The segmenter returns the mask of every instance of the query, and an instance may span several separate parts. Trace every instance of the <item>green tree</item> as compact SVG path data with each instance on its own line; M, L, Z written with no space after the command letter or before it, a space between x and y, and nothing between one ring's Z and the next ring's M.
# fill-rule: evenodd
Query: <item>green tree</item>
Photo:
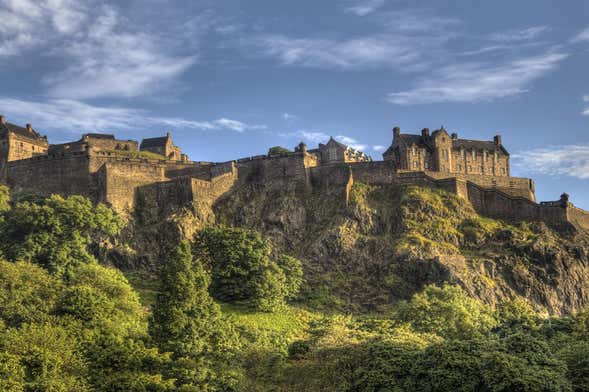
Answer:
M59 279L50 275L45 269L27 262L20 262L14 263L0 260L0 320L4 321L7 327L18 327L24 323L38 323L47 322L55 310L57 301L64 289L64 283Z
M24 392L25 384L25 369L20 363L19 357L15 355L0 352L0 390L6 392ZM0 336L2 336L1 332Z
M28 324L18 328L9 328L0 337L0 351L4 357L18 358L18 361L24 370L25 391L62 391L81 392L90 390L87 380L87 369L85 361L80 352L79 341L65 328L57 325L47 324L38 325ZM15 368L17 380L19 370Z
M210 280L199 261L193 259L190 246L187 241L183 241L167 262L163 265L161 273L161 289L157 298L150 324L150 334L162 351L171 352L175 367L173 373L178 385L186 387L190 385L198 390L231 390L236 386L235 372L229 365L237 345L237 339L231 326L223 317L219 307L208 294Z
M212 279L210 291L213 296L220 301L244 303L264 311L274 311L284 304L286 297L295 297L301 284L302 274L302 269L298 260L283 255L281 265L270 259L272 248L269 242L264 240L258 233L240 228L232 228L218 227L203 229L195 239L194 250L197 257L205 261L211 271Z
M289 153L290 151L290 150L284 147L280 146L274 146L269 149L268 154L269 156L278 155L284 155Z
M5 256L11 260L20 260L29 261L42 265L54 273L61 274L65 273L70 266L82 263L86 263L96 260L88 248L93 243L99 243L109 237L118 233L122 227L122 221L111 209L102 204L95 205L87 198L80 196L72 196L65 198L58 195L54 195L39 202L19 202L5 214L5 219L0 226L0 233L3 238L0 249Z
M414 295L410 301L400 303L397 308L395 318L398 322L410 324L414 330L421 332L434 333L447 338L467 338L480 335L489 331L498 323L491 308L470 297L459 287L447 285L440 287L429 285L423 291Z

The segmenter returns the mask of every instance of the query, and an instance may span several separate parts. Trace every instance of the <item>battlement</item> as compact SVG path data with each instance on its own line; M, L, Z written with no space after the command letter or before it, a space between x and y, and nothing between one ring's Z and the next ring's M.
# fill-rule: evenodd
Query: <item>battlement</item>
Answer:
M450 135L442 128L431 133L425 128L419 135L404 135L395 127L393 142L380 162L333 139L309 151L303 142L292 151L279 147L272 148L268 155L257 155L224 162L192 162L173 144L169 132L165 137L145 139L140 143L130 140L119 140L110 134L86 134L78 141L49 146L46 151L38 150L45 140L30 128L19 128L10 124L0 135L0 173L4 182L14 188L30 189L45 194L55 193L64 195L81 194L97 202L106 202L122 214L132 213L137 202L157 205L160 211L170 211L180 208L191 208L204 214L218 199L231 190L247 184L278 187L302 192L333 188L342 189L346 201L353 182L377 185L421 185L442 188L468 200L475 210L486 216L510 220L540 220L556 227L589 230L589 213L564 200L536 203L534 182L530 179L509 176L509 155L499 136L484 142L461 139L455 134ZM20 155L9 151L2 156L1 147L12 148L12 137L31 138L30 151ZM479 170L470 170L475 163L480 166Z

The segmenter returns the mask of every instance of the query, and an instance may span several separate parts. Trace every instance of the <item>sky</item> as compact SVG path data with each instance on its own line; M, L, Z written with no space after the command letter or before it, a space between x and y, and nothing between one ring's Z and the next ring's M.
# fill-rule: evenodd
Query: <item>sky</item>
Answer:
M555 200L566 190L574 204L589 210L589 1L577 0L562 2L542 0L497 1L448 0L444 1L360 0L134 0L118 1L78 0L0 0L0 113L15 124L30 123L53 143L75 140L84 132L109 132L124 140L172 134L173 139L192 160L218 162L266 153L270 146L279 145L292 148L302 140L312 147L331 136L380 160L392 137L392 128L399 125L403 133L418 133L421 128L437 129L442 126L464 138L490 140L498 133L511 155L512 175L535 179L538 200Z

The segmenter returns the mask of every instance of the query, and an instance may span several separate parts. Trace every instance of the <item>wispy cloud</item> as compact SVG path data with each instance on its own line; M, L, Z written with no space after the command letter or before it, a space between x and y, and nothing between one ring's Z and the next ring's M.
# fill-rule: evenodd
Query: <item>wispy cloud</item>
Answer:
M141 127L151 127L156 126L202 130L222 130L240 132L251 130L265 129L265 125L253 125L232 119L222 118L211 121L198 121L180 118L151 116L149 112L139 109L120 107L103 107L90 105L79 101L63 99L56 99L45 102L26 101L8 98L0 98L0 110L7 116L8 122L13 118L22 122L34 123L39 129L50 129L74 132L91 131L136 130Z
M160 89L195 63L195 55L177 54L178 45L156 33L148 31L146 26L137 25L121 15L117 8L92 0L12 0L0 2L0 57L23 55L29 50L34 50L60 65L44 76L43 80L51 96L58 98L75 99L84 99L100 97L133 97Z
M389 94L388 101L395 104L406 105L445 102L472 102L484 100L490 100L520 94L526 91L531 83L557 67L567 56L566 54L549 52L541 55L517 59L499 65L487 63L466 63L443 67L431 77L424 79L413 88L408 90Z
M581 179L589 179L589 145L567 145L563 146L556 146L544 149L534 149L517 153L512 155L513 164L527 172L555 176L566 176L575 177Z
M281 134L280 136L291 138L299 138L307 142L317 144L322 143L324 144L328 142L331 136L324 132L304 130L300 130L295 132ZM366 150L368 146L359 142L355 139L351 137L344 135L336 135L334 139L354 149L359 150Z
M347 71L386 68L390 68L405 72L423 68L432 61L436 61L441 48L454 35L446 29L455 24L457 20L434 17L425 12L409 11L386 12L386 16L380 15L375 19L379 30L373 33L341 36L337 37L332 36L296 37L279 34L267 34L254 37L249 42L256 49L255 53L278 59L283 65L330 69L338 69ZM391 18L396 23L390 23Z
M347 12L359 16L365 16L372 13L386 4L386 0L354 0L348 4L351 4L347 6L343 9Z
M290 113L283 113L281 116L284 120L289 121L294 120L298 118L299 117L295 115Z
M582 111L582 115L589 116L589 107L587 107ZM582 97L583 101L583 102L588 103L589 101L589 95L585 95Z
M372 146L373 147L371 148L375 151L379 152L385 150L386 147L382 145L376 145Z
M13 0L11 1L3 1L0 5L0 45L0 56L14 56L36 47L56 36L64 36L78 30L86 20L87 9L83 3L73 0Z
M490 36L491 40L501 42L516 42L527 41L535 39L540 35L545 32L549 30L548 26L536 26L523 29L513 29L495 33Z
M573 43L585 42L589 42L589 28L586 28L578 33L571 41Z

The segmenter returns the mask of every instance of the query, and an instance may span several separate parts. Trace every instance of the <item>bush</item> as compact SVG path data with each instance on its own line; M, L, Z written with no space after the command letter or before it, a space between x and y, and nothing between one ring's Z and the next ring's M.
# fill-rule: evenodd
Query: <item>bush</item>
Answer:
M225 302L244 303L263 311L274 311L284 304L285 298L297 296L302 280L302 269L300 261L288 256L283 256L278 264L270 258L272 250L271 245L255 232L237 228L226 228L221 227L204 229L195 237L194 249L195 257L203 261L210 269L212 278L210 289L211 294L217 299Z

